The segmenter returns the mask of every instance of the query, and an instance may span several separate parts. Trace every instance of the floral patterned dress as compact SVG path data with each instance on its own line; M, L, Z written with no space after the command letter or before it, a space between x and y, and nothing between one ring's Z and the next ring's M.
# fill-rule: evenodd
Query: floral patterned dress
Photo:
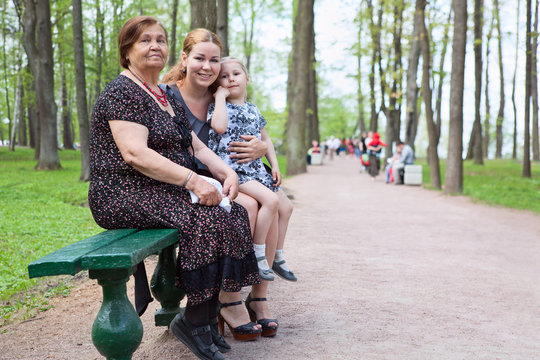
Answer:
M222 289L234 292L259 281L257 264L254 254L248 216L244 208L234 203L230 214L218 206L209 207L191 203L189 192L183 187L158 181L139 172L125 162L113 138L108 121L113 120L132 121L148 128L148 147L178 164L193 169L193 157L189 150L191 146L190 125L180 104L170 97L168 99L174 109L175 117L162 110L152 97L129 78L119 74L100 95L93 110L90 143L90 158L91 180L89 192L89 203L94 218L98 225L107 229L130 228L176 228L180 232L176 284L186 292L189 303L193 305L207 301Z
M271 190L275 192L279 191L280 187L273 186L273 179L271 174L267 172L261 159L259 158L250 162L240 164L230 157L230 153L228 150L230 142L237 141L243 141L240 136L243 135L254 135L261 140L261 130L267 123L263 116L255 105L247 102L243 105L238 105L226 102L228 118L228 127L224 134L218 134L211 128L209 134L208 147L212 150L233 169L237 172L240 184L253 180L257 180ZM210 121L215 108L215 102L209 106L207 118Z

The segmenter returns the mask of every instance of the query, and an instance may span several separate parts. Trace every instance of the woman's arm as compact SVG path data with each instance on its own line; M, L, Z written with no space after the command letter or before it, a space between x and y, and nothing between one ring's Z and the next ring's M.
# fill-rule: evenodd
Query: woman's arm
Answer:
M215 94L214 93L215 101L215 105L211 120L211 126L214 131L219 134L223 134L227 130L228 124L228 117L226 105L226 99L230 93L228 89L219 86Z
M193 141L194 155L209 168L213 176L222 182L223 186L223 195L227 196L232 200L234 200L238 194L238 177L235 171L231 168L217 155L211 150L192 132Z
M272 171L272 177L274 181L274 186L278 187L281 183L282 178L281 175L277 158L273 144L265 128L261 128L261 135L262 141L268 145L268 150L266 153L266 157L271 167Z
M144 126L133 122L118 120L111 120L109 123L112 134L124 160L135 169L145 175L156 180L180 186L185 186L185 188L194 192L199 197L201 205L214 206L219 204L221 200L221 196L215 187L204 180L191 170L175 163L151 149L147 147L148 133L148 129Z

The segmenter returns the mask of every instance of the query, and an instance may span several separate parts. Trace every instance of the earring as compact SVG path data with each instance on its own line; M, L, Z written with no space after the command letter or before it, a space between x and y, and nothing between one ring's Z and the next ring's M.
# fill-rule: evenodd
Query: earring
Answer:
M183 68L182 73L184 74L188 73L187 72L186 68Z

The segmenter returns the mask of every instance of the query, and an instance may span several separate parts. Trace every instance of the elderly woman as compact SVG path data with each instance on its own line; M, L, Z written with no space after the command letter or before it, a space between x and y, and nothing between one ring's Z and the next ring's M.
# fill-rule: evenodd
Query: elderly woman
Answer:
M177 286L185 290L188 300L186 310L172 321L169 329L200 359L225 359L221 352L231 349L217 332L217 307L219 291L238 293L242 287L259 282L257 264L254 254L248 216L244 208L234 203L230 213L217 206L222 200L221 193L194 172L194 155L206 164L214 175L223 185L223 195L233 200L238 194L238 176L196 137L191 130L185 112L180 103L166 96L158 86L159 75L166 63L168 52L167 33L156 18L145 16L138 16L127 21L119 33L118 40L121 65L126 69L106 87L97 100L92 117L90 149L91 179L89 201L94 218L99 225L107 229L126 228L176 228L180 232L176 280ZM252 339L260 335L261 330L253 323L244 332L246 339ZM200 198L198 205L191 203L190 190Z
M181 102L186 110L187 116L194 131L203 142L208 143L210 125L206 122L208 107L214 100L212 87L219 74L222 45L217 35L207 29L199 28L188 33L183 43L182 59L163 77L161 88L165 90L167 94ZM278 327L278 321L272 317L267 302L268 281L262 280L260 284L254 285L244 307L239 293L227 292L221 292L219 297L221 304L219 315L221 324L226 322L236 338L237 326L244 323L247 319L246 307L252 321L256 321L262 328L262 336L270 337L276 335ZM231 142L231 158L236 159L239 163L252 161L265 155L267 150L267 145L255 136L247 134L242 136L243 142ZM278 233L278 217L272 225L266 241L266 258L271 265L278 248L283 249L285 233ZM235 201L247 209L252 227L256 222L258 211L258 204L256 200L240 192ZM274 263L274 270L284 277L295 278L293 273L283 269ZM292 210L292 206L285 210L290 213L283 217L289 219Z

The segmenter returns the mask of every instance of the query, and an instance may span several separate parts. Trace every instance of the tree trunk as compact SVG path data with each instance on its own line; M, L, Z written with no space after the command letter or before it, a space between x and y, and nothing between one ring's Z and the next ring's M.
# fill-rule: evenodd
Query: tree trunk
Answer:
M221 41L223 49L222 54L224 56L229 56L228 31L228 0L218 0L217 7L217 34Z
M485 83L485 89L484 93L485 97L485 114L484 125L483 148L483 154L485 158L488 158L488 154L490 141L490 129L491 111L489 95L489 64L490 48L490 44L493 32L494 26L494 17L492 17L491 22L487 36L486 41L486 52Z
M190 0L191 8L191 29L200 28L205 28L215 33L217 30L217 15L216 0Z
M516 85L517 68L518 64L519 44L519 39L520 17L520 1L522 0L517 0L517 6L516 29L516 40L514 72L513 76L512 89L512 100L514 120L513 127L513 141L512 158L515 159L517 158L517 111L515 95Z
M9 149L13 152L17 142L16 139L18 133L20 135L19 129L22 122L23 116L22 111L22 101L23 91L22 93L23 86L22 81L22 77L19 69L19 74L17 78L17 84L15 96L14 113L14 117L12 132L10 140L10 145ZM19 140L18 144L21 145L20 137L19 135Z
M496 151L495 158L502 158L503 130L504 109L505 105L504 76L503 66L502 43L502 39L500 19L499 6L498 0L494 0L494 13L496 21L498 42L498 52L499 74L500 79L499 86L499 109L496 122ZM518 1L518 10L519 8L519 0Z
M467 159L474 159L474 164L483 165L483 156L482 151L483 147L482 142L482 130L480 110L481 103L482 73L482 40L483 12L483 0L475 0L474 7L474 47L475 69L475 118L469 144L467 155Z
M72 0L73 16L73 27L74 49L76 90L77 106L77 110L79 126L80 147L81 155L81 170L80 181L90 181L89 150L89 138L90 134L89 125L89 118L87 110L85 73L84 50L82 10L81 0Z
M438 151L439 136L436 125L433 118L432 99L432 92L430 84L431 72L430 38L425 23L425 0L416 0L416 12L420 12L422 15L422 21L420 33L420 41L423 64L422 79L422 95L424 100L428 133L429 141L428 154L431 179L431 183L434 188L439 189L441 188L441 182Z
M414 149L414 144L416 136L418 125L419 112L418 109L418 93L417 76L419 60L421 51L420 44L420 33L422 18L422 14L415 10L414 19L414 27L408 59L406 98L407 105L406 122L406 135L405 142Z
M439 66L439 78L437 91L436 108L436 124L438 131L440 141L440 132L442 121L442 92L444 81L446 74L444 67L446 56L449 40L449 31L451 23L452 17L452 12L450 9L444 31L443 40L443 47L441 51Z
M29 145L28 140L28 129L25 116L24 117L25 109L24 104L22 100L25 96L24 91L24 87L21 80L21 90L20 88L21 96L21 101L19 105L19 110L18 110L20 114L19 125L19 144L22 146L27 146Z
M444 192L448 194L457 193L462 193L463 189L463 162L462 158L463 142L462 138L463 134L463 104L464 74L466 47L467 15L467 0L453 0L452 7L454 14L454 25L452 63L451 82L450 98L449 135L448 155L445 178L445 185Z
M376 45L377 43L377 35L379 31L374 21L372 0L367 1L368 9L368 17L370 21L369 27L373 45L373 48L371 60L371 70L369 75L370 97L370 103L371 107L370 118L369 131L377 131L378 125L378 114L376 105L375 78L375 68L378 61L378 52L379 50Z
M359 13L359 22L357 36L358 34L358 39L357 47L358 45L357 54L357 92L358 114L358 127L362 135L366 130L364 109L364 97L362 89L363 85L362 78L362 51L361 46L363 34L362 33L363 18Z
M530 114L531 92L532 62L532 47L531 24L532 13L531 9L532 5L532 0L527 0L526 5L526 13L527 17L526 24L526 57L525 102L524 132L524 139L523 150L524 148L523 161L522 176L526 178L531 178L530 145Z
M60 81L61 85L61 106L60 110L62 127L63 127L62 136L63 144L63 148L67 150L74 150L74 131L71 117L71 113L70 108L68 104L68 96L66 80L65 68L64 63L60 64L61 70L61 77Z
M307 124L308 135L306 141L306 152L311 146L311 141L314 140L320 142L319 129L318 108L317 104L318 102L317 85L315 47L315 34L314 27L311 28L310 47L311 59L309 69L309 80L308 101Z
M40 143L38 163L36 166L36 170L51 170L61 168L58 151L56 112L56 105L54 99L54 72L52 39L50 17L50 6L49 1L26 0L25 4L24 17L24 46L30 63L30 67L36 84L36 105L37 117L40 127Z
M176 37L178 5L178 0L172 0L172 7L171 16L172 24L170 34L170 42L169 40L170 47L168 64L171 69L174 65L176 65L177 60L176 53L176 45L177 41Z
M539 124L538 113L539 109L538 98L538 84L537 61L538 35L538 9L539 1L535 0L535 9L534 32L532 48L532 68L531 85L532 107L533 111L532 118L532 157L534 161L540 161L539 134Z
M306 158L305 150L306 142L305 138L306 134L306 119L308 107L309 75L309 68L311 64L311 40L312 36L314 15L313 10L314 0L298 0L296 12L294 19L296 31L293 34L293 47L292 51L297 56L291 65L293 69L289 73L293 80L289 83L291 87L288 93L291 96L287 99L289 108L288 115L286 140L287 144L287 175L295 175L306 171Z

